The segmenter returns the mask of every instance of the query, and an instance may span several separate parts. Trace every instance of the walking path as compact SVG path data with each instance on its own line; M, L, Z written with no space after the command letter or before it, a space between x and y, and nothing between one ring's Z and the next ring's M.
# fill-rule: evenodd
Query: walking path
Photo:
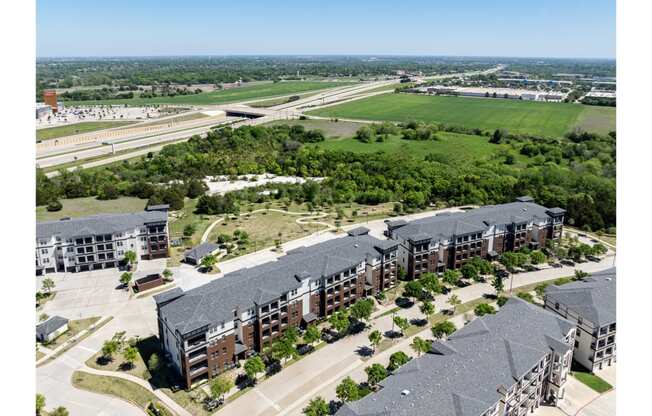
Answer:
M112 371L106 371L94 369L85 365L78 370L88 373L101 376L107 376L119 378L135 383L139 385L155 395L162 402L170 409L174 411L179 416L192 416L191 413L186 410L164 393L158 389L154 390L149 383L141 378L129 374Z

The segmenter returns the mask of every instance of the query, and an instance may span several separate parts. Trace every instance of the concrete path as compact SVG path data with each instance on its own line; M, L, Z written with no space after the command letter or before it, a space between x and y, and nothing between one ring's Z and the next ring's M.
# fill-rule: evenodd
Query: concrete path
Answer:
M139 385L152 393L170 409L180 416L192 416L191 413L186 410L164 393L158 389L154 390L149 383L141 378L129 374L111 371L105 371L94 369L85 365L77 371L80 371L101 376L107 376L119 378L135 383Z

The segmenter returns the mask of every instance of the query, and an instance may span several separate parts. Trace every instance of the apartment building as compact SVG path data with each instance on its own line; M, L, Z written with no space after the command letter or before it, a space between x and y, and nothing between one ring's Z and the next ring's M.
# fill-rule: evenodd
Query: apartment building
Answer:
M168 205L158 205L148 207L145 211L137 213L113 214L103 214L85 217L65 218L56 221L36 222L36 275L58 272L77 272L117 267L124 263L124 254L128 251L134 251L139 259L152 259L168 257Z
M348 235L308 247L302 247L289 251L277 260L228 274L207 284L185 292L178 288L155 296L157 310L160 341L168 359L172 362L188 387L233 367L239 359L245 358L255 351L259 352L283 334L288 327L305 325L354 304L357 300L393 286L396 282L396 258L397 242L390 240L380 240L368 235L369 230L363 227L349 231Z
M559 286L552 285L547 288L545 294L545 308L577 324L574 358L579 364L593 372L616 363L616 267L601 272L595 273L581 281L574 282Z
M543 248L549 239L557 240L561 238L565 211L560 208L549 208L536 204L531 197L524 196L511 203L482 207L459 213L443 213L438 215L409 222L402 220L387 222L386 235L399 243L398 256L398 263L407 273L408 278L418 278L424 272L442 272L448 269L458 269L475 256L492 259L497 257L506 251L513 251L525 247L533 249Z
M575 332L574 324L550 312L517 298L512 298L494 315L488 315L476 319L450 336L447 341L433 343L430 352L412 360L380 383L380 390L360 400L344 404L336 414L342 416L383 415L388 416L421 415L454 416L521 416L532 412L542 404L556 405L565 396L565 385L571 365Z

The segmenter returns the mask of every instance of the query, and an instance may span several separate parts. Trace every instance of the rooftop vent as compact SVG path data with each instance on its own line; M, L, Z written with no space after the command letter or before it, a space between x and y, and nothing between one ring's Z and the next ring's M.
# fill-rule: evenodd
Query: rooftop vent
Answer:
M406 389L404 390L402 390L401 393L402 396L408 396L410 393L410 391Z
M355 248L359 247L359 243L356 242L354 245L354 247L357 247Z
M607 281L611 281L613 279L611 277L607 277L606 279Z

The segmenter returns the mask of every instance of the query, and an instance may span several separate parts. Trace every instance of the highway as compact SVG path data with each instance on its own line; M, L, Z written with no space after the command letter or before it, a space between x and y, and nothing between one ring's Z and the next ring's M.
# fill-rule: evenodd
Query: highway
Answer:
M81 161L85 159L100 159L79 165L84 168L97 166L125 159L152 151L159 151L164 144L186 140L195 135L205 135L213 126L230 124L234 127L245 125L263 124L273 120L298 118L304 111L329 106L391 92L392 89L377 91L379 88L399 83L399 78L389 78L377 81L367 81L354 85L334 88L288 103L281 104L267 108L252 108L245 104L263 100L248 100L243 102L212 106L205 106L204 111L219 110L237 112L241 111L262 116L258 118L242 120L235 117L229 117L221 122L204 119L200 119L185 123L176 124L166 131L158 133L138 133L107 140L100 144L96 142L80 144L72 146L68 145L45 151L37 155L37 167L46 168ZM430 80L492 73L503 69L502 64L486 70L428 76L422 79ZM118 152L124 152L114 157L104 157ZM56 176L59 172L49 172L48 177ZM125 152L131 148L133 152Z

